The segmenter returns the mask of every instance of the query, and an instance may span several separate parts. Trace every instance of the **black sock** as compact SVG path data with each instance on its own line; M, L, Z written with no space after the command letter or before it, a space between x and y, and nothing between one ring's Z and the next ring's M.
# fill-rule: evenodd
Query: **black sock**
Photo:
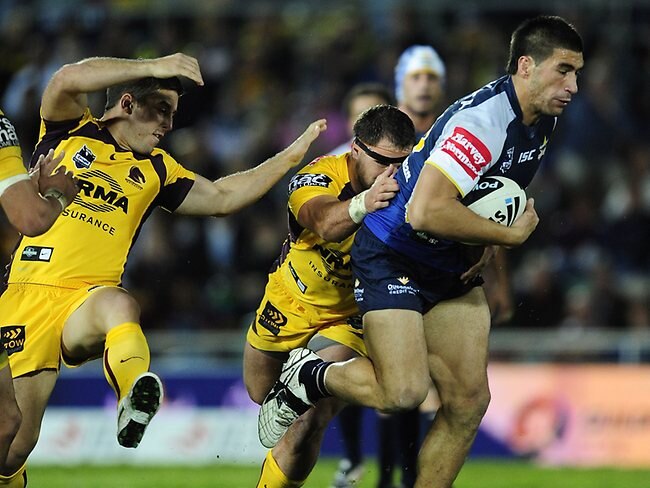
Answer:
M338 415L338 419L341 431L341 435L343 442L344 458L348 459L353 465L357 465L362 461L361 446L361 432L363 412L363 408L356 405L350 405L342 410Z
M420 418L420 414L419 409L414 409L396 414L398 422L398 432L401 455L402 476L401 480L403 488L411 488L415 485L417 464L417 460L420 444L419 440Z
M328 362L321 360L307 361L300 369L299 374L299 380L305 387L308 399L313 403L323 398L331 396L331 394L326 390L324 379L326 370L334 362Z
M379 479L378 488L392 487L393 470L395 462L395 451L396 447L395 436L395 419L393 415L378 415L378 439L379 443L378 447Z

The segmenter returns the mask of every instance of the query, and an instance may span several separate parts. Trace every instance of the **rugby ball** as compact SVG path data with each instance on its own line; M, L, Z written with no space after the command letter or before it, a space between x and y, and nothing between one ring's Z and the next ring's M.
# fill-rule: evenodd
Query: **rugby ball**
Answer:
M481 179L477 184L461 201L465 205L470 209L482 217L487 218L503 225L510 226L523 212L525 208L527 198L524 190L513 180L503 177L489 176Z

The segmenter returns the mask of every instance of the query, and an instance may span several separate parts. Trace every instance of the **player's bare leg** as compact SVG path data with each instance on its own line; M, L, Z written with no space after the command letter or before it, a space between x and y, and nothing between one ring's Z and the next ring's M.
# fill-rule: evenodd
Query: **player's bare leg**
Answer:
M125 447L138 447L147 426L160 407L163 396L163 388L160 379L153 373L149 372L150 356L148 345L139 323L140 319L140 308L135 299L124 290L116 287L103 287L96 290L67 320L63 330L62 345L66 359L73 362L80 362L103 355L103 362L106 379L114 390L118 400L118 443Z
M383 310L369 312L364 315L364 338L369 358L357 358L341 364L334 364L327 369L326 386L331 394L354 404L360 404L389 412L417 408L426 396L430 382L428 371L427 354L421 314L408 310Z
M441 405L421 448L418 463L417 488L431 487L444 488L450 487L464 463L490 399L487 377L487 360L490 314L482 288L474 288L465 296L440 303L425 316L424 321L431 373L440 397Z
M14 438L18 431L21 421L21 413L16 401L10 368L8 364L8 356L4 349L0 344L0 412L3 412L0 416L0 475L4 470L7 457L10 446Z
M43 416L58 375L56 370L43 370L13 379L17 403L22 415L22 422L14 440L11 445L4 470L2 474L6 476L14 473L25 464L29 455L36 445L40 432Z
M334 396L347 402L361 404L388 412L417 408L426 396L430 382L427 360L427 354L421 314L408 310L381 310L364 314L364 341L370 358L355 358L342 363L327 364L307 348L294 349L283 366L280 378L262 404L258 418L258 431L262 444L268 447L274 447L290 426L318 400L328 396Z

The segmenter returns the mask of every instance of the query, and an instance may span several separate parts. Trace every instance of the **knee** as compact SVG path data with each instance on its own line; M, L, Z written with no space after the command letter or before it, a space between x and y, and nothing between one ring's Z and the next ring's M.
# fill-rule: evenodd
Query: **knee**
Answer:
M11 445L4 469L4 475L9 475L15 473L20 467L24 465L36 445L38 440L39 432L32 432L26 433L22 430L14 439Z
M124 314L125 313L135 318L139 318L141 311L140 306L133 296L125 291L116 288L115 291L106 297L104 305L107 309L112 311L117 310Z
M488 386L484 385L464 391L459 391L453 398L448 401L442 400L442 406L449 412L451 417L460 425L469 430L475 430L477 429L488 407L491 398Z
M22 415L17 405L15 404L11 407L6 409L2 414L2 418L0 424L0 442L4 445L11 445L11 444L19 429L22 419Z
M389 413L415 409L423 402L426 397L428 390L428 383L404 384L397 387L386 390L382 405L378 409L384 412Z

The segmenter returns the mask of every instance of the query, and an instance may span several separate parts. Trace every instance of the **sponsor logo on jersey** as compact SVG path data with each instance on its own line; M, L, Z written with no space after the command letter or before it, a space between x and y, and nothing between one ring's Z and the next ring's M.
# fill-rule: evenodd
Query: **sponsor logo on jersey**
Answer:
M409 283L410 279L408 277L404 276L405 277L400 277L396 279L403 285L405 285Z
M310 186L315 187L321 187L325 188L329 186L332 181L330 177L324 174L302 173L304 174L298 174L292 177L289 184L289 195L299 188Z
M327 273L342 279L350 279L351 275L351 271L350 254L337 250L329 249L317 244L313 246L320 254L322 259L322 263Z
M443 142L441 150L451 156L454 160L458 162L464 171L473 179L477 178L480 174L483 167L490 163L491 159L491 155L488 148L475 136L472 133L461 127L456 127L452 135Z
M124 194L122 186L111 176L99 170L92 170L84 173L78 177L79 194L75 197L74 202L87 209L96 212L111 212L118 208L128 215L129 200Z
M142 189L146 179L143 173L140 168L136 166L132 166L129 170L129 174L126 178L126 182L140 189Z
M79 169L85 169L89 168L96 158L93 152L85 145L84 145L73 155L72 159L75 164L75 167Z
M0 148L3 148L15 146L19 146L19 141L15 129L13 125L8 118L3 115L0 115Z
M288 320L286 316L282 314L279 310L268 301L267 301L263 310L258 319L258 323L263 327L276 336L280 333L281 328L287 324Z
M53 247L27 246L22 250L20 261L39 261L50 262L53 251Z
M24 325L9 325L0 327L0 336L8 355L24 350L25 338L26 338Z

